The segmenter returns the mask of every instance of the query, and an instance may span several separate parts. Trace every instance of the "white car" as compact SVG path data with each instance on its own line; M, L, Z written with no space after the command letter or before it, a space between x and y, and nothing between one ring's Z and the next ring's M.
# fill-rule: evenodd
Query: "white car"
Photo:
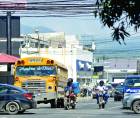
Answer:
M140 93L125 93L124 96L124 98L122 102L123 104L123 108L125 109L129 109L135 112L136 113L140 113Z

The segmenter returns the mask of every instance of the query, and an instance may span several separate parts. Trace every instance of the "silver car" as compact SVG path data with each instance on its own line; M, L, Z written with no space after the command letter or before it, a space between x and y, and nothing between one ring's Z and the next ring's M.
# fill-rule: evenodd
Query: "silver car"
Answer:
M136 113L140 113L140 93L125 93L124 96L124 98L122 102L123 104L123 108L126 109L131 109L132 110Z

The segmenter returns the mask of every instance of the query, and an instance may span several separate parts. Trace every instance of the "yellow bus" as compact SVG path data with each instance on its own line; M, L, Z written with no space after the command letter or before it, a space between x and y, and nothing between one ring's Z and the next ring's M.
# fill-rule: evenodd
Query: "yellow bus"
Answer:
M64 100L63 96L64 92L64 88L66 85L68 76L68 72L67 68L63 65L59 63L54 60L48 58L38 57L28 57L26 58L22 58L18 60L15 64L14 71L14 85L20 87L29 91L30 92L34 93L35 97L35 98L37 101L37 103L46 103L44 104L50 103L52 108L55 108L57 104L58 107L63 107L64 105Z

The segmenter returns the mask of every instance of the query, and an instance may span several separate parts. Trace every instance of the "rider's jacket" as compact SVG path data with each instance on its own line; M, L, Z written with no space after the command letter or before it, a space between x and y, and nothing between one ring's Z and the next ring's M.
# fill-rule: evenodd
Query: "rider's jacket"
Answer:
M74 82L70 85L72 86L66 86L64 90L65 92L70 91L72 91L76 96L79 92L80 93L79 83L78 82Z
M97 89L99 91L107 91L107 87L105 86L97 86L96 90Z
M72 90L72 86L66 86L64 89L65 92Z

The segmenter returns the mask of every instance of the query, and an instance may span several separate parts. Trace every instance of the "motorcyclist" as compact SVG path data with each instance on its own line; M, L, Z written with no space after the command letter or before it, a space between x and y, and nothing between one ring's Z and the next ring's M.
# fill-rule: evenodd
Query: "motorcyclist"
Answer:
M65 96L69 95L70 93L71 92L72 92L73 87L72 89L73 79L71 78L69 78L67 84L67 85L64 90L65 94Z
M76 100L77 94L80 93L79 84L77 82L73 82L73 79L71 78L69 78L67 84L67 85L64 90L65 92L65 96L67 96L71 94L71 93L75 95L75 102Z
M96 89L98 91L102 91L103 93L103 97L106 104L107 102L109 97L107 91L108 90L106 86L104 86L104 81L102 79L99 83L99 87L98 85ZM99 102L99 96L98 92L96 93L97 105Z

